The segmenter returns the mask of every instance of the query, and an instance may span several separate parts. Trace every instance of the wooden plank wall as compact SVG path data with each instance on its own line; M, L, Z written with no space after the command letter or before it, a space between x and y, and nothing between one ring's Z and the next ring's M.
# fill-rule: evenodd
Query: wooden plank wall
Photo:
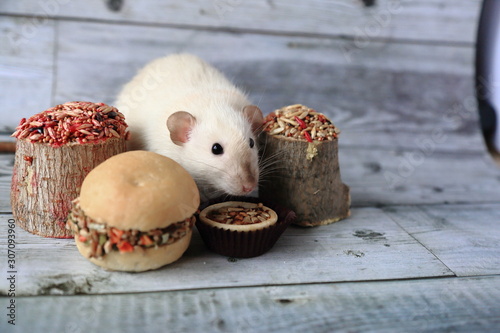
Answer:
M36 113L53 105L71 100L90 100L111 103L122 85L129 80L136 70L153 58L174 52L190 52L200 55L220 68L234 81L248 91L251 97L267 112L283 105L299 102L329 113L345 132L342 143L356 145L367 143L359 134L369 132L372 136L370 143L378 146L387 144L380 132L398 132L401 136L395 146L412 146L415 133L431 133L434 125L457 137L453 144L472 150L483 143L474 134L477 123L472 87L474 44L480 0L434 0L422 1L388 0L365 1L357 0L317 0L302 2L279 0L243 0L183 1L40 0L36 1L2 1L0 5L0 131L10 132L20 118Z
M152 59L174 52L191 52L203 57L221 69L237 84L244 88L265 113L287 104L302 103L327 113L342 131L340 139L340 160L343 180L352 188L354 206L426 203L488 202L497 197L498 173L487 156L479 130L473 86L474 43L481 0L377 0L373 1L347 0L298 2L281 0L267 1L258 0L170 1L39 0L35 1L1 1L0 6L0 110L0 130L10 134L19 120L56 104L72 100L88 100L112 103L121 86L129 80L139 68ZM10 180L11 159L4 159L0 171L0 178ZM0 203L6 213L10 209L7 184L2 187ZM475 190L474 198L468 193Z

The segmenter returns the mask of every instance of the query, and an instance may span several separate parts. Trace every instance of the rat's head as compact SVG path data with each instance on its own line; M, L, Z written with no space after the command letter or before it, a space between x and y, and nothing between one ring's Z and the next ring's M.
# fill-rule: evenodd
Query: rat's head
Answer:
M203 196L207 199L223 194L238 195L247 195L257 188L259 177L258 154L256 134L263 124L263 118L261 110L255 105L248 105L237 111L205 113L209 115L197 120L190 112L181 111L175 112L168 118L167 123L171 140L183 150L181 162L191 174L196 181Z

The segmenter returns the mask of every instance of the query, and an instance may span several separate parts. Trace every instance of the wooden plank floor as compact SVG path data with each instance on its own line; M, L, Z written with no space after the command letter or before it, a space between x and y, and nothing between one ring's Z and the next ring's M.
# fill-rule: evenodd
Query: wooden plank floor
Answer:
M143 331L145 327L152 332L361 332L497 332L500 325L500 311L497 303L500 298L500 279L497 275L487 277L434 279L330 284L307 284L303 285L205 289L152 293L105 295L95 296L81 295L69 297L52 297L44 296L19 299L25 313L36 313L36 321L20 320L19 332L36 330L42 332L115 332L117 328L131 332Z

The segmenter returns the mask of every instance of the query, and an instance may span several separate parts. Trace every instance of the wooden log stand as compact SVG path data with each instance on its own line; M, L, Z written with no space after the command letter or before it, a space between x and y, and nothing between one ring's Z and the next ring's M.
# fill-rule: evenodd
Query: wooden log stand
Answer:
M338 160L338 140L328 141L318 141L308 142L279 135L271 135L267 132L262 132L259 138L261 149L261 158L264 163L270 165L269 170L264 172L259 189L259 197L266 200L272 201L291 209L297 214L295 224L309 227L329 224L350 216L350 188L341 181L340 170Z
M110 138L102 142L81 144L75 143L69 144L59 147L55 147L42 143L33 143L28 140L21 139L17 140L14 166L11 189L11 202L13 214L17 224L27 231L41 236L59 238L72 238L72 231L65 229L65 222L71 207L71 201L79 195L80 187L86 175L96 166L108 158L112 156L125 151L125 138Z

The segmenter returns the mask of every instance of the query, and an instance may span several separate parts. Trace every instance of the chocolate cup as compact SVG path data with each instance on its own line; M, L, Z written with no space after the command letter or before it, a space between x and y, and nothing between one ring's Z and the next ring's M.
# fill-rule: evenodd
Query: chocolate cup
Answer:
M276 212L278 216L277 222L265 228L251 231L241 231L227 230L217 227L211 226L201 221L198 215L196 225L202 239L209 250L224 256L239 258L249 258L259 256L269 251L275 244L285 230L295 220L295 213L289 209L276 205L272 203L263 201L258 198L246 197L232 197L228 200L227 196L224 201L239 201L257 203L261 202L266 206ZM223 202L222 200L214 200L205 205L204 208L216 203Z

